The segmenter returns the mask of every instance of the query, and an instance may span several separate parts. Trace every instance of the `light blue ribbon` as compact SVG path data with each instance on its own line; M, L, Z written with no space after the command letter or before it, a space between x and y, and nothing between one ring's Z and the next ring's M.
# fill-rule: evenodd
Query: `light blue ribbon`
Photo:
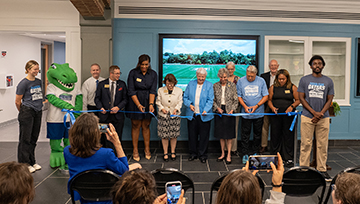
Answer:
M206 113L203 115L216 115L221 117L224 116L240 116L257 115L263 116L266 115L271 116L284 115L291 116L295 116L289 129L291 131L293 131L298 115L301 115L302 111L299 112L297 111L293 112L283 113L276 113L278 114L272 113L237 113L229 114L225 113L221 114L217 113ZM186 119L191 119L194 117L192 116L186 116L174 115L170 115L170 117L178 117ZM203 114L197 113L196 112L195 116L198 116Z
M77 113L94 112L102 112L102 110L87 110L77 111L70 109L72 110L66 109L62 109L62 112L66 112L66 114L64 116L64 126L69 129L71 127L67 127L66 122L68 117L70 117L70 126L74 124L75 120L76 120L74 114L72 113ZM130 113L135 113L144 114L148 113L151 114L158 122L158 120L154 113L153 112L149 112L131 111L124 111L120 110L117 112ZM111 110L104 110L107 112L111 112Z

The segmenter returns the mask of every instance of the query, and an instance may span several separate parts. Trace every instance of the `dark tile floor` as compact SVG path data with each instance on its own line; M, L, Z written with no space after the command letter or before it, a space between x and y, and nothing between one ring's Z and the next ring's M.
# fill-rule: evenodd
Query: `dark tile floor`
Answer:
M218 142L212 142L209 148L209 158L206 163L202 163L198 160L190 161L187 160L188 156L187 151L186 144L182 143L178 143L177 154L177 159L174 161L164 162L162 158L162 150L159 142L152 142L152 148L151 149L153 157L149 160L144 159L144 155L142 153L140 162L143 167L149 171L160 168L175 168L180 170L187 174L195 183L195 204L208 204L210 199L210 188L213 181L217 178L225 173L234 169L238 169L243 167L241 157L232 156L232 164L226 166L225 162L217 162L216 159L219 155L218 151ZM70 197L67 193L67 182L69 177L67 173L60 170L50 168L49 163L50 146L48 142L39 142L36 151L36 156L37 162L42 166L42 170L33 173L36 189L36 197L32 204L62 204L71 203ZM329 149L328 163L333 169L328 172L332 177L340 171L347 167L360 165L360 146L343 146L337 147L331 146ZM16 161L17 142L0 142L0 163L11 161ZM271 173L261 172L260 174L266 184L264 199L269 197L268 189L271 189ZM1 130L17 129L17 123L7 125L11 127L1 128L0 135L7 135L12 134L12 137L18 137L16 131L3 131ZM297 199L287 198L285 203L312 203L316 198L312 197ZM127 153L132 152L130 142L123 142L124 148ZM187 192L185 196L189 199L187 203L190 204L191 193ZM129 154L129 163L134 163Z

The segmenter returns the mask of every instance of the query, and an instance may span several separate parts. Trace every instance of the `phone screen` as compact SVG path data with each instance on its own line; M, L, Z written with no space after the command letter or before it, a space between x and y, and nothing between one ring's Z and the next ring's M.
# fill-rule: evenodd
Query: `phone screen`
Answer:
M101 133L106 133L107 132L107 128L109 128L109 125L104 123L99 123L99 129Z
M277 155L253 155L249 157L249 169L252 170L265 170L272 169L270 163L273 162L276 167L278 163L278 159Z
M181 194L181 190L182 188L181 183L180 181L176 181L174 182L170 182L166 183L167 202L169 204L176 204L178 201Z

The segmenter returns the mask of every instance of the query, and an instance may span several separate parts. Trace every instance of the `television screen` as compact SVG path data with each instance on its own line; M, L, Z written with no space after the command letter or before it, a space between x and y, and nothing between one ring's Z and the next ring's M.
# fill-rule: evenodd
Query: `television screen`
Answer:
M253 65L257 66L258 58L257 54L258 44L258 36L245 36L223 35L187 35L165 34L159 34L159 57L160 55L159 64L159 87L163 86L162 81L167 74L172 73L178 81L177 86L179 87L184 91L190 80L196 79L196 70L201 67L207 69L207 80L213 83L220 81L217 75L219 68L225 68L226 64L230 61L234 62L236 70L234 74L240 77L245 76L247 65Z

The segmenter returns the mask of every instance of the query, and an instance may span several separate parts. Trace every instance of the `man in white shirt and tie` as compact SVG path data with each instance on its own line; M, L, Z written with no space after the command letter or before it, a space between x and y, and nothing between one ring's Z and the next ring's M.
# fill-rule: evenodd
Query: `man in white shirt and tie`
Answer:
M82 86L83 100L83 110L97 110L96 105L94 101L96 89L98 85L98 83L106 79L100 76L101 68L99 64L95 63L94 62L91 66L90 72L92 76L93 77L90 77L84 82ZM98 116L98 113L96 113L94 114Z

